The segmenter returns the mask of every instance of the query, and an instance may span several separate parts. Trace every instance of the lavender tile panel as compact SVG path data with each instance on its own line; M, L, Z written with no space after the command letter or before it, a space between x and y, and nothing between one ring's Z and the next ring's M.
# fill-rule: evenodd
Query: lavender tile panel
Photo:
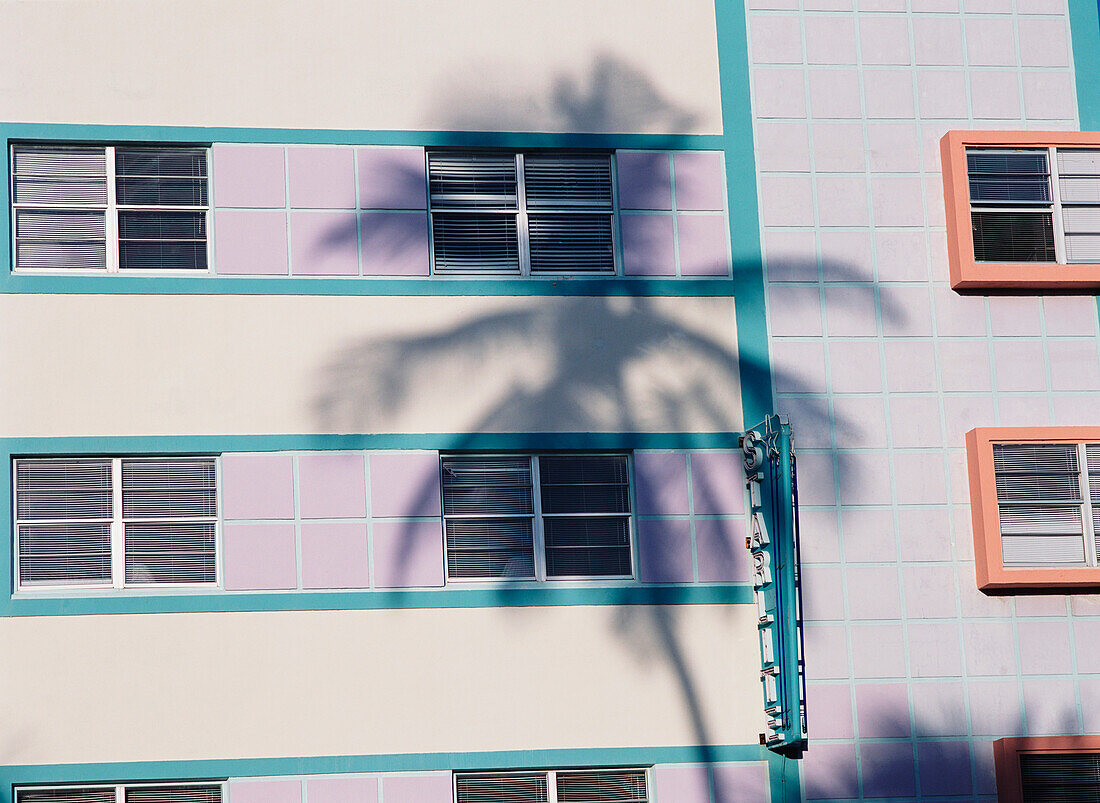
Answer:
M623 247L624 269L625 275L675 275L675 250L674 217L669 214L634 214L621 216L621 224Z
M893 567L863 567L857 566L846 568L848 605L850 618L860 620L883 619L897 619L901 617L901 607L897 569Z
M900 682L890 684L862 684L855 687L857 718L861 738L878 738L909 737L911 732L908 687Z
M712 769L714 784L715 803L764 803L768 800L767 785L767 768L762 764L730 764L715 764Z
M223 210L215 211L215 269L218 274L235 275L288 275L287 229L286 213L278 211Z
M964 626L967 674L972 676L979 675L1003 676L1016 674L1016 646L1011 623L1005 622L968 622Z
M300 514L302 518L361 518L366 516L366 494L365 461L362 453L325 453L300 456L298 460Z
M1075 647L1075 656L1077 664L1077 671L1081 673L1100 673L1100 619L1079 619L1074 622Z
M849 653L846 638L846 629L842 626L822 626L808 625L805 629L805 637L807 660L807 671L812 679L840 679L849 677L848 661Z
M638 522L638 539L640 578L643 582L692 582L693 576L690 524L687 520L643 520Z
M744 521L736 519L695 519L695 529L699 582L751 582L752 567L750 554L744 544L746 530Z
M863 788L865 797L899 797L915 795L915 777L913 747L909 742L892 742L890 743L865 743L861 745L861 753Z
M678 214L677 225L680 267L681 274L687 276L727 276L730 271L729 253L727 245L728 235L728 228L725 215L690 215Z
M849 634L851 642L851 659L855 678L885 678L902 677L906 676L905 657L902 626L893 624L851 627Z
M864 509L845 509L842 513L841 523L844 540L844 558L847 563L875 562L889 562L897 559L892 512L888 510Z
M441 523L437 521L421 522L396 522L374 521L372 537L375 586L384 588L407 587L442 587L444 580L444 561Z
M617 179L620 207L629 210L671 210L671 188L669 156L666 152L653 151L649 152L620 152L616 154Z
M847 684L818 684L810 683L807 688L807 715L812 716L815 722L815 736L821 738L854 738L851 686Z
M414 212L367 212L360 215L360 233L362 245L362 270L364 275L395 276L427 276L429 272L428 224L427 215Z
M225 586L227 590L292 589L297 586L296 553L294 524L287 523L254 525L238 524L225 525L223 533L223 561Z
M241 781L232 781L229 785L229 799L234 803L302 803L301 782L296 780L286 781L259 781L255 782Z
M646 515L669 515L689 513L689 504L687 478L687 457L681 453L639 453L635 455L634 466L638 514Z
M733 452L695 452L691 457L693 508L695 514L739 514L745 511L744 492L745 479L740 454Z
M306 523L301 525L301 550L303 587L313 589L364 588L369 587L367 527L366 523Z
M377 803L378 797L378 778L357 778L319 777L306 780L306 797L310 803Z
M358 238L355 213L351 212L324 212L296 211L290 213L292 274L299 275L353 276L359 273L358 254Z
M1021 672L1026 675L1043 675L1068 674L1072 672L1072 654L1068 622L1032 621L1020 621L1017 625L1019 655Z
M960 676L962 667L961 651L958 626L954 623L910 622L908 629L909 650L911 675L915 677L939 677L956 678Z
M444 775L427 775L387 776L382 778L382 795L385 803L451 803L453 793L450 774Z
M1100 678L1080 678L1079 685L1082 705L1083 725L1084 733L1095 733L1100 732Z
M223 456L221 462L222 506L222 517L228 520L257 519L294 519L294 495L293 458L288 455L239 455L229 454Z
M972 732L977 735L989 735L998 738L1008 736L1023 735L1023 714L1017 680L979 681L972 681L967 684Z
M659 766L654 769L654 783L657 800L670 801L674 803L709 803L710 799L708 769L704 766Z
M842 573L840 567L806 567L802 575L804 607L806 621L840 620L845 618Z
M952 566L918 566L905 566L904 572L906 616L913 619L952 618L956 615L955 573ZM950 558L950 552L945 552L941 558Z
M1073 680L1069 678L1056 678L1044 677L1022 681L1022 688L1025 714L1028 734L1041 736L1074 733L1078 733L1080 729Z
M289 203L292 208L321 209L352 209L356 208L353 149L349 147L289 147L287 151Z
M397 452L385 454L372 454L369 459L371 491L371 515L376 518L397 517L437 517L441 515L441 502L439 458L436 452Z
M929 682L916 684L911 687L913 712L916 721L920 723L921 734L927 736L962 736L967 734L967 708L964 702L963 687L960 682L949 682L939 683Z
M803 760L803 767L806 798L812 800L830 799L830 800L854 798L858 796L858 776L856 763L855 746L851 744L815 744L812 749L807 751Z
M725 211L725 178L722 156L717 152L676 152L673 157L673 165L675 184L676 208L681 211Z
M280 146L245 146L216 144L212 150L212 173L214 206L221 207L264 208L283 208L285 204L285 180L284 149Z
M361 209L394 209L427 210L427 188L424 149L415 147L366 147L357 149L358 171L359 205Z

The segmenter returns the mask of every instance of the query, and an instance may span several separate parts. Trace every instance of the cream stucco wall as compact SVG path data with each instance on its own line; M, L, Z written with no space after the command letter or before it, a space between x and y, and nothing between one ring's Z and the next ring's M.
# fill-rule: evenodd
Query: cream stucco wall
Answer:
M401 130L487 130L667 133L717 133L721 125L713 0L556 0L552 2L401 0L96 0L11 0L0 4L0 108L6 121Z
M741 429L734 308L732 298L472 297L122 296L10 294L0 299L0 436L479 432L632 431L735 431Z
M0 764L16 764L369 754L628 746L755 743L762 726L754 606L699 605L670 607L649 606L119 615L0 619L0 639L8 656L34 656L34 660L0 661Z

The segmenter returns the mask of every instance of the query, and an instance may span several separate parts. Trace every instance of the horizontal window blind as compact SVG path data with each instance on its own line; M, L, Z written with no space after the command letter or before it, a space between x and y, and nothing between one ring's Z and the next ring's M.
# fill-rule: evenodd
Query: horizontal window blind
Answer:
M455 774L456 803L648 803L646 772L640 769L622 770L601 769L539 772L492 772Z
M1088 469L1100 469L1100 456L1095 445L1050 443L1046 444L993 444L993 451L1003 562L1006 567L1045 566L1083 566L1097 564L1093 518L1092 490L1100 490L1100 470L1094 477Z
M435 273L532 274L614 273L615 265L614 203L611 155L606 153L585 154L545 152L513 153L431 151L428 155L428 176L431 211L433 264Z
M552 455L548 456L444 456L441 461L443 503L447 553L447 570L449 579L629 578L632 574L629 475L626 455Z
M598 771L558 772L556 780L559 803L645 803L647 799L645 772L641 770L627 771Z
M1100 754L1090 753L1070 753L1066 754L1020 754L1020 766L1024 803L1095 803L1100 800Z
M549 800L547 777L546 773L481 773L479 774L460 774L455 777L456 794L458 803L545 803Z
M222 787L217 784L163 784L159 785L138 785L122 787L47 787L28 789L16 789L15 803L115 803L119 801L123 803L220 803L222 799Z
M206 271L208 267L207 252L208 175L206 149L179 147L96 147L45 145L19 145L12 147L13 203L16 269L117 271L122 270Z
M180 458L124 458L22 459L15 460L15 501L19 586L23 588L52 585L115 585L215 583L217 579L217 478L215 458L184 457Z
M24 789L17 789L15 796L16 803L116 803L116 790L112 787L58 787L56 788Z

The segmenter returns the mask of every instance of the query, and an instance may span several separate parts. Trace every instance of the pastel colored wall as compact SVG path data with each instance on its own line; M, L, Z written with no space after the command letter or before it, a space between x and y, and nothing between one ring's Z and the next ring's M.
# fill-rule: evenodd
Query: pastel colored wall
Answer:
M45 1L6 4L0 10L0 73L22 76L0 88L0 106L11 121L396 130L587 131L663 133L717 133L721 127L714 9L711 0L652 0L643 7L623 0L594 4L573 0L548 5L486 0L455 5L421 0L400 3L329 0L304 6L294 2L184 2L177 0L149 5L119 0L93 4ZM199 20L203 36L192 35Z
M247 434L483 432L728 432L742 429L733 298L692 297L449 297L149 296L9 294L0 297L0 435ZM58 344L58 331L82 332Z
M9 732L20 736L6 745L5 762L15 764L356 755L568 748L696 745L704 738L712 744L754 744L762 727L754 605L639 605L505 608L18 617L0 619L0 637L12 654L36 655L36 661L7 662L0 698L0 714ZM483 716L486 711L522 712L512 716Z
M798 452L802 518L810 747L804 762L804 795L810 800L995 800L991 742L1001 736L1096 732L1100 687L1092 647L1100 609L1096 595L985 596L976 589L963 433L974 427L1093 424L1100 404L1100 341L1095 298L1066 296L966 297L949 289L938 141L950 129L1076 129L1077 113L1067 5L1063 0L840 0L752 0L747 14L771 349L778 407L791 415ZM1073 32L1094 41L1095 29Z

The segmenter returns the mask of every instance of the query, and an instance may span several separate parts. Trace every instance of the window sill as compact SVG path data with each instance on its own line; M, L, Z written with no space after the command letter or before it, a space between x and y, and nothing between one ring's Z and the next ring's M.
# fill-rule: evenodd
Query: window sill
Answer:
M1008 263L978 262L953 258L951 262L951 287L956 290L1018 290L1023 289L1092 292L1100 288L1100 264L1023 263Z

